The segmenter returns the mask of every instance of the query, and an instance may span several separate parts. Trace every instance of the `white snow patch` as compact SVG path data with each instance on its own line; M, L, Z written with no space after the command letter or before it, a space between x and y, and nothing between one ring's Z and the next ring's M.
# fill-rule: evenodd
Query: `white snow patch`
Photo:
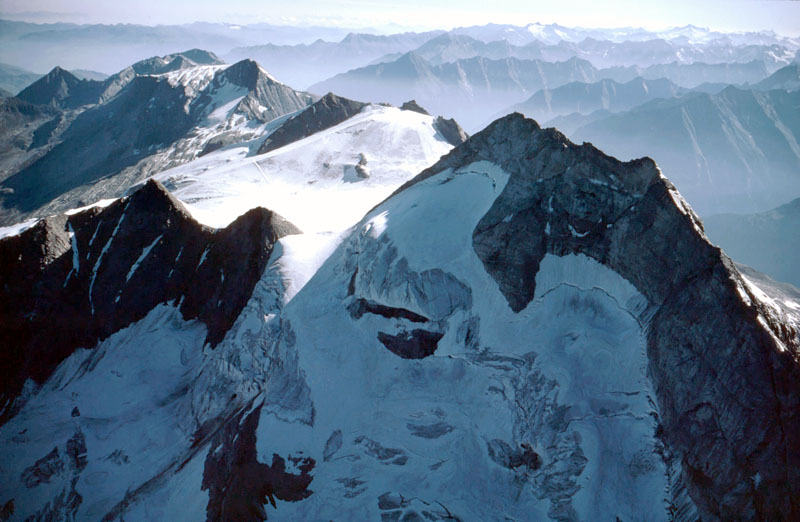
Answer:
M141 262L148 256L150 252L162 238L164 234L161 234L149 245L143 249L141 254L134 264L131 267L126 277L126 284L138 268Z
M206 259L209 252L210 247L206 247L206 248L203 252L197 266L198 266L198 268L202 265L205 260Z
M126 216L126 213L129 203L128 201L111 235L101 251L93 268L91 281L89 288L88 295L91 307L91 312L94 316L94 308L92 294L94 285L97 275L98 270L100 267L104 256L111 244L119 228L123 222ZM95 237L100 226L99 222L97 228L95 231ZM93 235L92 242L94 239Z
M95 202L89 205L68 210L64 212L67 215L71 215L76 214L91 208L104 208L115 202L119 198L111 198L109 199L102 199Z
M588 231L581 233L577 232L575 228L570 224L568 226L573 237L580 238L587 236L590 232Z
M35 225L39 220L39 218L35 218L30 220L4 227L0 227L0 239L13 236L18 235Z

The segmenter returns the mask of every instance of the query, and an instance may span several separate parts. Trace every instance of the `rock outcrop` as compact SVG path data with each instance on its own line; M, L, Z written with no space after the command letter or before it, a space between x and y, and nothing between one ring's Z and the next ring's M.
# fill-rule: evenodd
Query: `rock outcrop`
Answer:
M332 93L328 93L305 110L282 125L275 132L268 136L259 149L257 153L262 154L273 150L339 124L360 112L366 104L337 96Z
M266 265L276 240L286 235L299 233L298 229L278 215L262 208L251 209L224 229L214 230L194 221L180 202L173 197L157 181L150 181L128 198L124 198L103 209L95 207L73 215L59 215L44 219L19 235L0 240L0 325L0 342L5 348L0 355L3 367L9 369L0 391L4 400L14 400L28 377L39 383L49 376L59 363L79 347L91 348L99 341L143 317L159 303L172 302L179 307L185 319L198 319L208 326L206 340L212 347L220 342L247 302Z
M467 140L469 136L454 119L446 119L439 115L434 122L434 127L442 136L447 142L454 146L459 145Z
M417 112L426 115L430 114L414 100L409 100L411 101L404 102L400 107L401 110L407 110Z

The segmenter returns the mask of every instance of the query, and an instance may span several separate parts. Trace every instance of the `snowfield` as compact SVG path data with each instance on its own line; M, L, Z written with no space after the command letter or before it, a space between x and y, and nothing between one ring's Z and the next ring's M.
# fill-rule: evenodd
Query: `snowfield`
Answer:
M203 223L217 228L225 226L248 209L261 206L277 212L306 232L341 231L357 222L365 212L386 197L404 182L432 164L452 148L433 128L433 118L411 111L402 111L396 108L371 105L355 116L336 126L266 154L251 156L248 142L207 155L187 164L163 172L156 177L189 207L194 217ZM355 168L363 155L367 161L368 178L358 177Z

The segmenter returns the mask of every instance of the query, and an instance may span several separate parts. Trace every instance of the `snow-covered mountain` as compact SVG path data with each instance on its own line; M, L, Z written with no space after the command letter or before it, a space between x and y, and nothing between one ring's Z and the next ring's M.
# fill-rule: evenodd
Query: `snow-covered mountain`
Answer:
M83 110L35 162L15 171L2 182L3 193L0 223L7 224L35 214L39 215L61 211L98 199L117 196L131 185L157 172L192 159L217 147L260 136L267 122L306 107L315 100L311 95L296 91L276 80L256 63L246 60L233 65L186 65L186 57L178 56L163 63L171 72L139 75L134 69L109 78L104 85L118 85L121 77L126 78L120 91L108 100ZM175 61L181 62L173 69Z
M726 255L706 241L700 220L650 159L621 163L589 145L579 146L519 115L506 116L472 137L408 182L408 165L424 168L450 146L435 129L433 118L416 111L369 105L343 122L252 159L232 146L178 167L114 203L48 219L0 242L2 289L24 298L17 306L3 299L2 321L19 326L13 351L27 362L13 365L18 395L7 393L0 439L0 503L11 518L274 520L371 519L393 520L598 519L641 520L792 519L800 496L800 366L800 304L792 293L741 274ZM59 350L41 358L33 347L55 339ZM218 220L216 231L201 226L189 216ZM44 334L76 331L87 338ZM61 305L60 322L46 311Z
M704 63L711 64L760 62L769 73L793 61L796 50L794 46L777 45L734 45L726 41L714 41L707 43L676 42L657 38L640 41L611 41L606 39L589 37L577 42L561 40L554 43L538 40L533 40L523 45L515 45L502 38L485 42L457 32L450 32L432 39L413 51L432 63L436 64L480 56L493 59L509 58L530 59L541 59L547 61L562 61L574 57L589 61L597 68L625 66L649 67L654 65L677 63L681 64Z
M660 39L678 44L700 45L723 41L735 46L758 45L781 45L797 49L800 45L800 38L779 35L771 31L728 33L690 25L658 31L646 30L642 28L592 28L568 27L557 24L544 24L536 22L522 26L499 24L490 24L453 29L452 33L466 35L485 42L505 40L514 45L523 45L536 41L548 44L557 44L561 42L580 43L587 39L602 40L619 43L648 41Z
M212 53L197 49L193 49L188 51L142 60L102 80L80 78L73 73L57 67L21 91L17 96L27 102L44 105L50 105L63 109L72 109L108 101L118 93L137 76L162 74L204 65L221 65L225 63Z

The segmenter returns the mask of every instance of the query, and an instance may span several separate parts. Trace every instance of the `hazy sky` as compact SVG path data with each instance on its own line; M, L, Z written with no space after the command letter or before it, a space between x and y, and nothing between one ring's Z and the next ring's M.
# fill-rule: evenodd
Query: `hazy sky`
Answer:
M616 0L612 1L590 0L462 0L456 1L434 0L378 1L356 0L204 0L183 1L161 0L0 0L0 17L39 22L109 23L176 24L197 21L216 21L238 23L266 22L299 25L327 25L349 27L371 27L380 30L450 28L457 26L485 24L489 22L522 25L530 22L557 23L568 26L605 27L639 26L651 29L658 29L689 24L729 31L746 31L771 29L781 34L792 36L800 36L800 1L788 0L693 0L651 1Z

